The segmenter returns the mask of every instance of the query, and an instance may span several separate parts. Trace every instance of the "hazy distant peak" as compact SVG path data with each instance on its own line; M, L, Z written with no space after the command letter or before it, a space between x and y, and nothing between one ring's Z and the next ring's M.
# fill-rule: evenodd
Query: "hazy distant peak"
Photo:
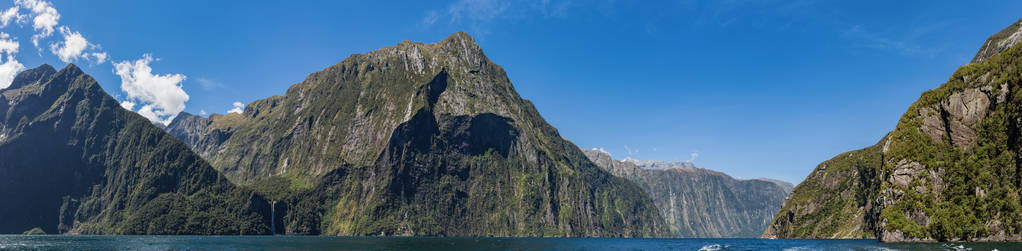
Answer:
M646 160L640 160L629 157L627 157L621 161L632 163L641 168L646 169L661 169L684 168L696 168L692 162L676 162L668 161Z
M789 182L779 180L767 178L756 178L751 180L757 180L769 182L773 183L783 188L785 188L784 189L786 193L790 193L793 189L795 185Z

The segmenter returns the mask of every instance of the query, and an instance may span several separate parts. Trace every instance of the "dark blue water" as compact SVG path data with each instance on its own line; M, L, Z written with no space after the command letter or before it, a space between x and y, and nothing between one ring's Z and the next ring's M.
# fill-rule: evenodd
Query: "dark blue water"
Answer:
M29 250L336 250L340 249L375 250L995 250L1022 250L1022 243L950 243L894 244L880 243L874 240L778 240L756 239L627 239L605 238L488 238L436 237L333 237L311 236L81 236L59 235L33 236L19 235L0 235L0 249Z

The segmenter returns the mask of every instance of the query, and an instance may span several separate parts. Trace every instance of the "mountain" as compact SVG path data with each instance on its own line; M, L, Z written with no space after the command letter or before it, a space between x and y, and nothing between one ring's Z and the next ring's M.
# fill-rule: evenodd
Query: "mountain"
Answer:
M757 238L767 226L778 211L787 194L791 189L792 184L781 181L763 179L739 180L722 173L695 167L689 162L642 161L631 159L623 161L613 160L610 154L596 149L584 150L587 157L602 168L617 176L623 177L639 185L651 197L665 219L672 234L677 237L694 238ZM673 166L684 166L684 168L673 168ZM642 166L635 163L647 163Z
M841 154L821 164L795 189L763 236L770 238L876 238L888 242L915 241L1022 241L1022 206L1019 199L1022 188L1022 128L1022 48L1016 44L1022 39L1022 19L1004 30L990 37L970 64L962 66L940 87L925 92L902 116L895 129L873 146Z
M522 236L659 236L668 233L651 199L639 187L622 178L614 177L590 162L576 146L560 136L555 128L546 123L532 104L518 95L503 69L488 59L471 37L461 31L435 44L407 42L363 54L356 54L291 86L285 94L251 102L241 114L213 115L206 119L182 114L167 129L231 178L283 203L281 222L291 234L367 235Z
M632 163L638 167L644 169L675 169L692 168L696 167L690 162L671 162L667 161L647 160L638 160L627 157L622 161Z
M11 86L0 91L0 202L0 233L19 234L31 229L41 230L32 232L97 234L270 234L268 211L269 205L252 191L236 187L197 155L192 153L184 143L161 130L139 115L123 109L117 101L104 92L96 81L72 64L58 71L48 65L25 71L17 75Z

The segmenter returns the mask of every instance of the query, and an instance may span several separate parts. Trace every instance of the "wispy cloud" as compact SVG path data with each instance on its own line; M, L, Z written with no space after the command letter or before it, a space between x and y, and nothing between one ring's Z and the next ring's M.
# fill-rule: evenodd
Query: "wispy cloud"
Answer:
M440 14L436 11L428 11L422 21L422 23L426 26L430 26L436 23L440 17Z
M631 156L640 152L640 150L638 149L633 149L628 146L629 145L624 145L624 147L626 151L628 156Z
M448 7L447 12L451 23L453 23L464 20L475 21L489 21L498 18L503 18L503 15L507 9L511 6L511 2L507 1L491 0L459 0Z
M690 158L684 162L686 162L691 163L695 161L699 155L698 151L696 151L691 153L690 154Z
M936 56L941 50L941 48L931 47L924 47L919 39L935 29L939 28L942 24L933 24L928 26L918 27L907 32L902 31L896 32L876 32L869 30L862 25L851 25L840 35L845 39L851 42L853 47L888 50L896 51L904 55L913 55Z
M205 78L199 77L195 78L195 79L202 89L207 90L209 90L217 88L221 88L225 87L225 85L219 82Z
M565 17L572 3L567 0L535 0L513 1L491 0L458 0L442 9L425 11L421 24L425 27L439 25L442 20L448 24L471 29L474 34L487 34L496 20L521 20L539 17L546 18Z

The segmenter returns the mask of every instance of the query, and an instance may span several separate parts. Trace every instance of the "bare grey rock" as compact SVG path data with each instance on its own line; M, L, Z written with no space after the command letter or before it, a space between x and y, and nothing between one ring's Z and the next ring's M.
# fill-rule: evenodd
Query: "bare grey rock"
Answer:
M902 187L908 187L910 182L913 180L921 173L925 170L925 166L917 162L902 159L896 164L895 170L891 176L889 181L894 184L898 185Z
M972 61L972 63L980 62L1022 41L1022 19L1019 20L1007 28L989 37Z

